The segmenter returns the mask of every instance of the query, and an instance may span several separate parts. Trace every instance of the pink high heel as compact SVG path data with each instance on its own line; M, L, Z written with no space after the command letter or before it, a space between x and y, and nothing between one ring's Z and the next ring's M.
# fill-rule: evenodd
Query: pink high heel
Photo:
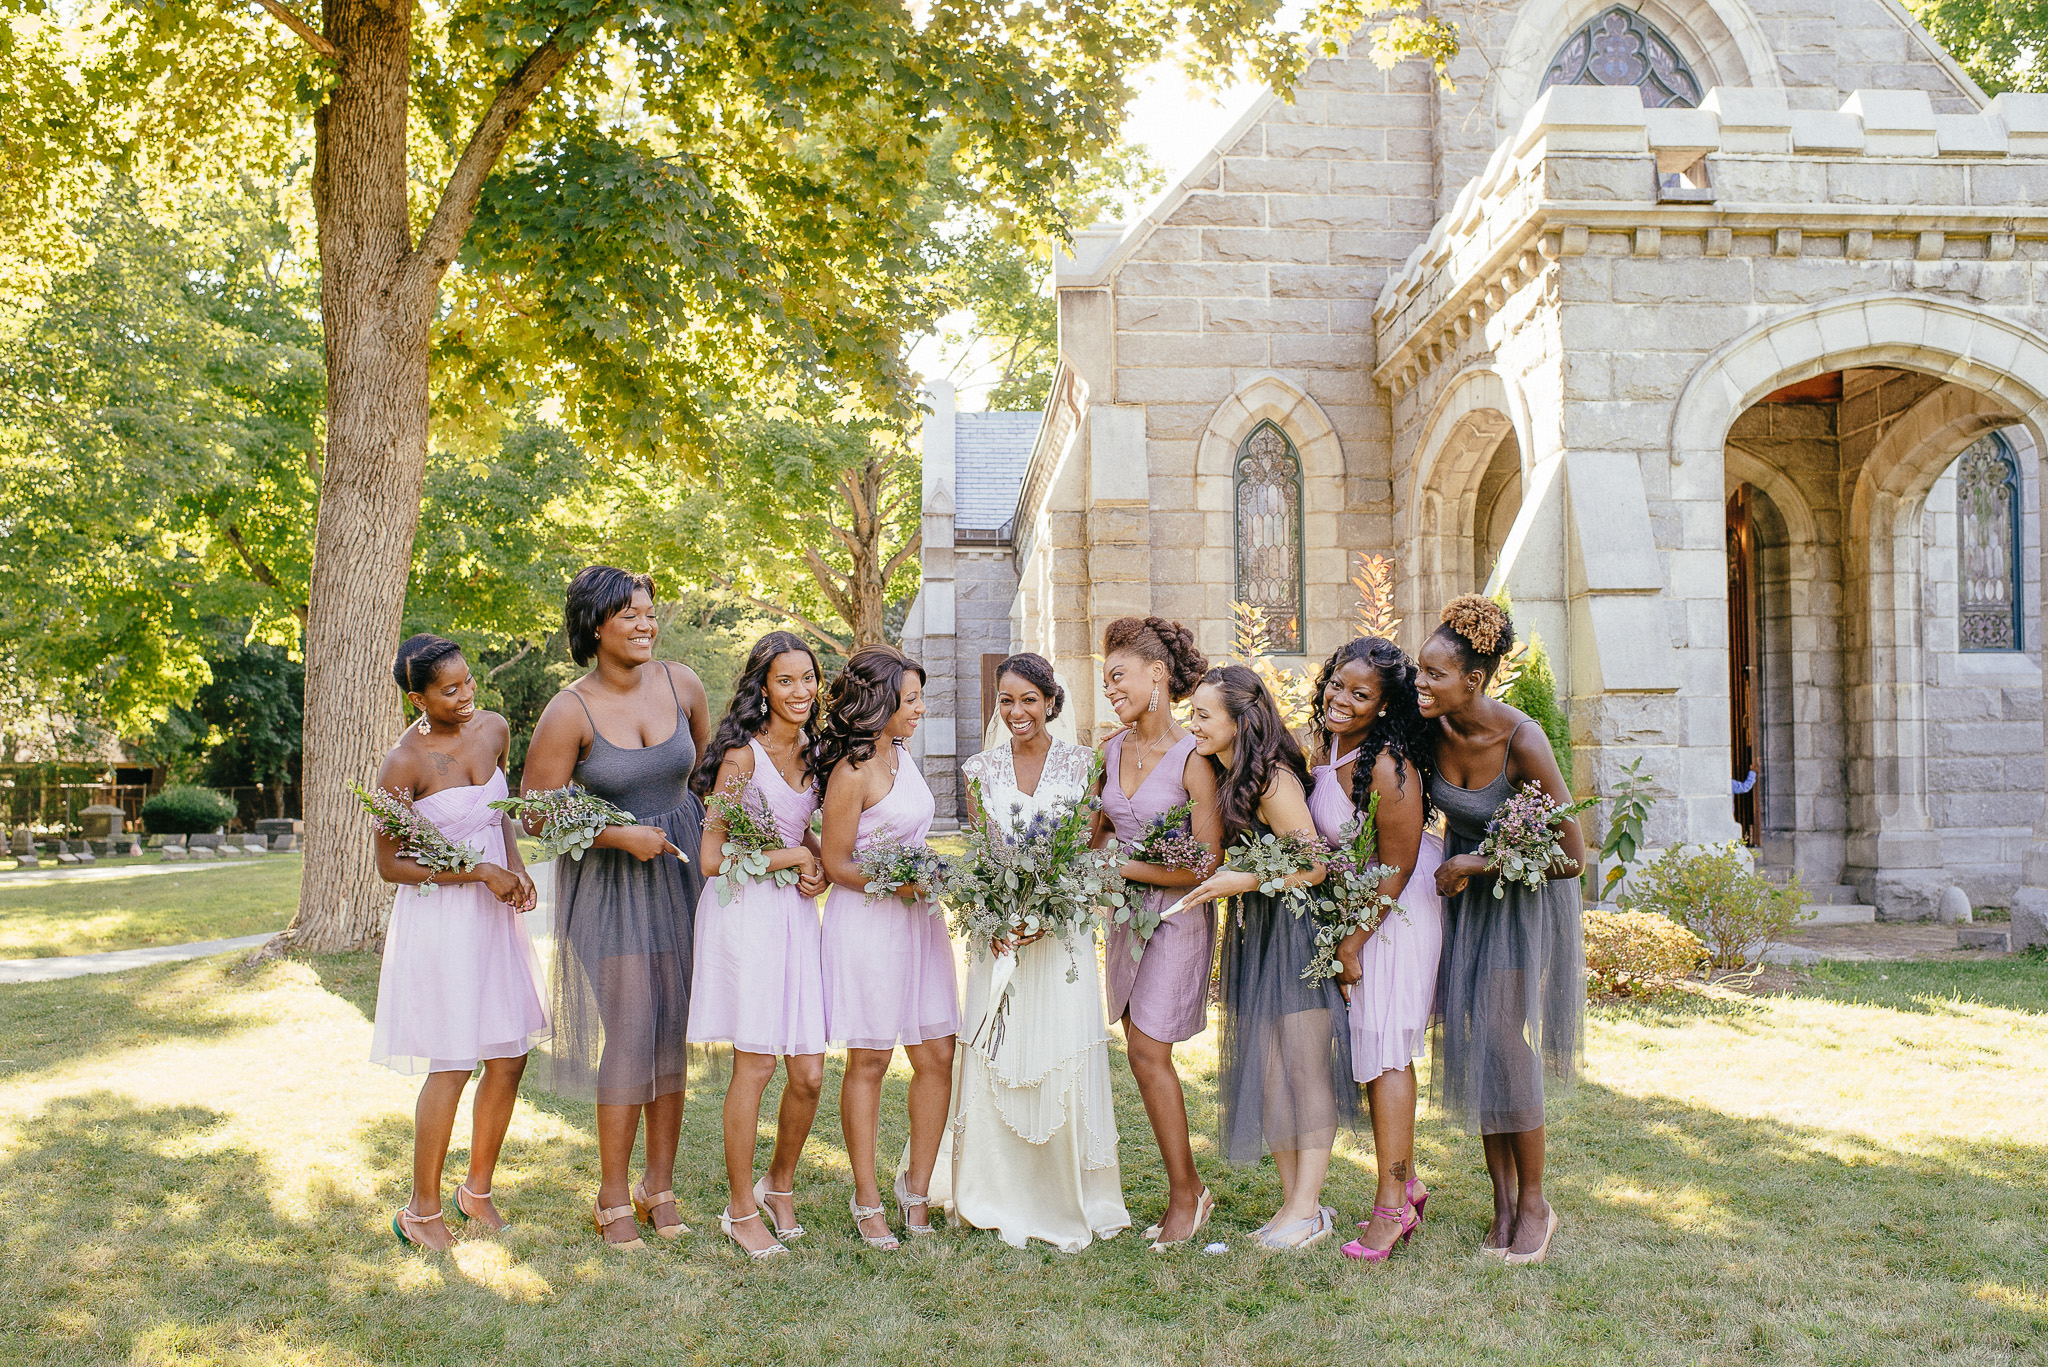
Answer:
M1426 1203L1431 1194L1427 1188L1423 1186L1419 1178L1411 1178L1407 1180L1404 1193L1408 1201L1412 1205L1418 1221L1422 1218ZM1418 1188L1422 1189L1418 1195Z
M1399 1220L1402 1227L1394 1243L1384 1250L1373 1249L1363 1244L1362 1240L1354 1240L1342 1246L1340 1251L1348 1258L1369 1263L1379 1263L1388 1260L1396 1249L1409 1240L1421 1221L1414 1205L1405 1203L1401 1208L1384 1207L1376 1204L1372 1207L1373 1214ZM1360 1229L1365 1229L1370 1222L1360 1222Z

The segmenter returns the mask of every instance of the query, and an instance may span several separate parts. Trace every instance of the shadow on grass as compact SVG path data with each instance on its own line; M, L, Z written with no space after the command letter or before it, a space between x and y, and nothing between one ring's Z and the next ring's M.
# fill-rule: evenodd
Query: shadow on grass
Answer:
M68 1064L140 1044L177 1040L197 1043L217 1039L259 1023L234 1008L219 989L220 963L191 961L108 975L0 987L0 1062L0 1085L36 1070Z
M1816 966L1799 994L1851 1004L1880 1007L1921 1014L1933 1014L1953 1004L1990 1007L2048 1016L2048 955L2018 954L2006 958L1944 963L1937 961L1857 962L1826 961Z

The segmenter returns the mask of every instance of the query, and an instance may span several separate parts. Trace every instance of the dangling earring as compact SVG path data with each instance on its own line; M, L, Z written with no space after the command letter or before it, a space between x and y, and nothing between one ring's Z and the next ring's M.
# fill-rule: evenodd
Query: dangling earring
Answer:
M428 716L423 710L414 729L422 736L427 736L431 734L431 724Z
M1155 713L1158 709L1160 696L1160 686L1156 682L1146 711Z

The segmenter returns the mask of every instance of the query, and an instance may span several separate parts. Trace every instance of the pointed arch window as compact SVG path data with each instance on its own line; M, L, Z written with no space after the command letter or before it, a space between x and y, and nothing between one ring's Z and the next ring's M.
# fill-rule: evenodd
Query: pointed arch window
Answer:
M1634 9L1616 4L1595 17L1565 40L1547 70L1542 85L1636 86L1646 107L1697 107L1703 93L1702 84L1676 46Z
M2006 439L1996 432L1985 435L1966 449L1957 462L1960 649L1967 652L2013 652L2023 649L2023 602L2024 588L2018 464Z
M1300 460L1291 440L1271 421L1263 421L1251 432L1239 449L1234 468L1237 600L1253 605L1266 621L1268 649L1275 654L1301 653L1303 612L1302 479Z

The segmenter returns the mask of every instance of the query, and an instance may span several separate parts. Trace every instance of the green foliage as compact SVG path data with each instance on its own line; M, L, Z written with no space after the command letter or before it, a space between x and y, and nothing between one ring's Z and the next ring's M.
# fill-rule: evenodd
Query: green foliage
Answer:
M142 817L146 830L151 834L187 834L213 832L236 817L237 807L230 798L210 788L187 784L167 785L143 804Z
M1599 889L1599 897L1606 898L1635 865L1644 841L1644 827L1655 800L1655 781L1641 767L1643 760L1639 756L1623 766L1621 777L1611 785L1606 797L1611 806L1606 838L1600 850L1596 866L1614 861Z
M231 631L224 632L204 658L210 676L188 705L172 704L164 722L138 748L179 773L220 788L265 785L281 803L283 788L293 781L302 745L303 664L282 646L247 640Z
M1797 873L1782 887L1751 870L1746 850L1731 841L1721 846L1676 847L1630 877L1621 902L1625 910L1658 912L1698 936L1705 944L1713 966L1730 970L1752 962L1809 915L1810 894L1803 888Z
M1702 967L1707 961L1706 947L1698 936L1664 916L1648 912L1609 912L1589 907L1583 914L1588 990L1635 997L1654 997L1670 990L1678 981Z
M1969 73L1987 93L2014 91L2033 92L2048 91L2048 0L1907 0L1908 7L1929 32Z
M1569 787L1573 778L1573 764L1569 725L1557 698L1556 683L1541 637L1532 633L1519 674L1500 695L1503 701L1523 712L1538 723L1548 738L1565 782Z

